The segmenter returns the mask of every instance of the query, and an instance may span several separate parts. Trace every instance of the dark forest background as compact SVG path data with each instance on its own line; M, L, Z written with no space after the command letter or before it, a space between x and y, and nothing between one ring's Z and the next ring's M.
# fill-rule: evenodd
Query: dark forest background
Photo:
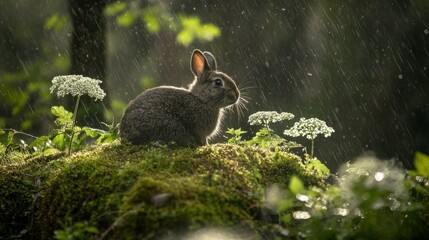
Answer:
M187 86L193 78L188 66L190 53L196 48L210 51L217 57L219 68L234 78L250 98L243 116L230 112L223 127L239 127L252 133L257 130L247 124L247 116L257 111L270 110L291 112L300 117L316 117L325 121L337 131L329 138L317 137L315 155L332 168L363 153L374 153L381 158L396 158L409 168L415 151L429 152L429 0L360 0L311 0L235 1L217 0L195 1L116 1L98 0L94 1L74 0L5 0L0 2L0 128L14 128L37 135L46 134L52 128L53 120L50 114L50 106L57 104L70 106L71 100L62 100L49 93L50 82L55 75L79 74L103 80L107 98L99 105L85 100L79 123L100 128L100 122L119 122L126 104L144 89L159 85ZM277 133L292 125L291 121L274 126ZM224 140L221 136L216 141Z

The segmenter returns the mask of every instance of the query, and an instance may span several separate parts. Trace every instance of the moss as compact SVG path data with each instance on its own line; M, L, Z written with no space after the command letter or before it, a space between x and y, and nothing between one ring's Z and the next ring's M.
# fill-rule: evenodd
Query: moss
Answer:
M46 164L62 155L61 153L58 153L35 157L28 154L5 154L5 152L1 152L0 155L2 159L0 167L0 232L0 236L19 236L27 232L29 227L31 227L33 217L36 211L35 204L39 198L39 192L41 191L42 183L47 176Z
M18 234L24 229L28 231L24 236L34 239L52 239L55 230L68 228L71 223L82 222L99 229L98 235L112 239L148 239L161 237L172 237L208 226L231 227L237 226L260 234L261 224L256 213L258 208L262 206L263 188L274 183L287 184L291 175L297 175L307 184L323 186L324 178L313 174L303 164L300 158L293 154L271 151L255 147L226 144L218 144L201 147L197 149L143 146L132 146L116 142L66 156L58 153L52 155L18 160L7 159L9 163L0 166L0 192L7 200L2 203L0 220L13 219L14 223L0 229L1 236L12 236ZM8 164L14 161L21 164Z

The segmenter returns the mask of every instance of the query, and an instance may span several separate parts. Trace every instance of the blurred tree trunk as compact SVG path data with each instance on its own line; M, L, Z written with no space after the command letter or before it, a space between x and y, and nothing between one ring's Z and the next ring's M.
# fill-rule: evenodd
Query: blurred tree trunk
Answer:
M71 59L71 74L80 75L98 79L103 81L101 86L107 94L103 102L93 100L85 96L82 100L82 105L80 106L77 119L83 121L85 125L96 127L100 127L100 122L104 121L104 115L105 109L109 107L109 101L105 79L106 77L106 21L102 12L106 6L107 0L69 0L69 12L72 22ZM68 100L68 109L73 109L74 100Z

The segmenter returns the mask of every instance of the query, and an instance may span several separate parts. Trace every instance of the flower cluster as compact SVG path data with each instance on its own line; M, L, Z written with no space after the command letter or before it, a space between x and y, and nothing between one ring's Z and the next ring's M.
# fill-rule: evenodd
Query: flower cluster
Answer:
M275 111L259 111L249 116L248 122L252 125L261 125L266 126L270 123L273 123L282 121L286 120L290 120L294 118L294 115L290 113L284 112L279 113Z
M290 136L295 137L302 136L307 138L308 139L314 140L317 136L318 135L323 133L324 137L329 137L335 130L331 127L327 126L325 121L320 120L316 118L304 119L306 118L301 118L300 121L295 123L293 127L289 129L284 131L284 134Z
M101 89L99 85L102 81L94 79L88 77L84 77L81 75L66 75L62 76L58 76L54 77L52 81L52 85L49 92L53 93L57 89L57 97L63 97L68 94L74 96L78 96L87 95L92 98L95 98L95 100L101 100L106 96L105 92Z

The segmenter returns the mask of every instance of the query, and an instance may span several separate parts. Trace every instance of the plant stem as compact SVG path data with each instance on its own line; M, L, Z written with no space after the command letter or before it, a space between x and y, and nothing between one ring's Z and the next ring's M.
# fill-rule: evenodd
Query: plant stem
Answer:
M270 136L271 138L271 132L269 126L269 122L268 121L264 121L264 125L267 130L269 138Z
M313 158L314 150L314 138L312 138L311 141L311 158Z
M74 135L74 127L75 127L77 111L80 100L80 96L79 94L75 105L72 124L72 129L71 129L72 131L69 145L68 154L69 156L71 153L72 146Z
M6 131L10 131L14 133L12 134L19 134L27 136L35 139L39 138L35 136L24 132L18 131L14 129L8 128L0 128L0 130Z

